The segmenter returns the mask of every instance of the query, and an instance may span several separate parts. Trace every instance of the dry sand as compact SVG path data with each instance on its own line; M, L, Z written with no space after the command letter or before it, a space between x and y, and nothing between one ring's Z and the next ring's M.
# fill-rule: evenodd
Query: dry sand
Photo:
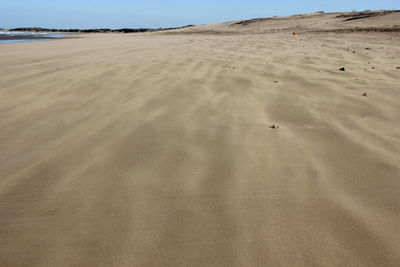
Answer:
M337 14L309 15L235 24L208 25L170 32L135 34L100 34L54 41L0 45L0 266L400 266L400 69L400 32L321 33L317 31L359 27L396 27L400 20L400 12L386 15L344 22ZM272 124L278 124L280 129L271 129Z

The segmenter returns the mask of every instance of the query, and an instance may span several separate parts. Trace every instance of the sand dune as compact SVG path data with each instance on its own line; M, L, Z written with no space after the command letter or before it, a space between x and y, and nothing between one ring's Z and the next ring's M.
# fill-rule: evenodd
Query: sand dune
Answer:
M400 63L400 32L320 33L315 30L363 27L397 27L400 12L343 22L340 14L308 15L259 21L245 25L234 22L160 33L87 35L80 38L31 43L5 44L0 46L0 224L0 265L5 266L398 266L400 261ZM270 128L274 123L279 129Z

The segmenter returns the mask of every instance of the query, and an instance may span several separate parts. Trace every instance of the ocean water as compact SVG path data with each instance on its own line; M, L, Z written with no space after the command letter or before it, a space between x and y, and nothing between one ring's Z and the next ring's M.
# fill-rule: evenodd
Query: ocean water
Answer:
M0 31L0 44L3 43L9 43L28 42L43 41L50 40L67 36L72 34L57 33L37 32L20 32L4 31Z

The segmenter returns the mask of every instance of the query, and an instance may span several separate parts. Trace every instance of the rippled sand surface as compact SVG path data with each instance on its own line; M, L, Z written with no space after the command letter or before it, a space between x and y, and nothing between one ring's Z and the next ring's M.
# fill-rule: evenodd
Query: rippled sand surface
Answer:
M396 32L306 32L297 26L312 19L312 25L338 25L342 22L329 14L308 18L287 18L280 21L261 21L246 25L233 23L190 28L180 31L138 34L98 34L76 38L34 43L4 44L0 47L0 236L0 265L5 266L399 266L400 257L400 34ZM366 19L368 26L397 20L397 13ZM354 25L359 26L361 20L353 20Z

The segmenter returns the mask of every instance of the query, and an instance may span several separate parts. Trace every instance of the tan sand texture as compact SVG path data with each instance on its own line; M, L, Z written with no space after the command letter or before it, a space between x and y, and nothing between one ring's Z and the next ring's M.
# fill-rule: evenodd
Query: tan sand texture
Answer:
M0 45L0 266L400 266L400 69L400 33L394 30L400 22L400 12L342 22L337 14L320 14L262 20L245 24L236 22L195 27L177 31L136 34L99 34L54 41ZM377 27L393 29L389 31L320 32L355 27Z

